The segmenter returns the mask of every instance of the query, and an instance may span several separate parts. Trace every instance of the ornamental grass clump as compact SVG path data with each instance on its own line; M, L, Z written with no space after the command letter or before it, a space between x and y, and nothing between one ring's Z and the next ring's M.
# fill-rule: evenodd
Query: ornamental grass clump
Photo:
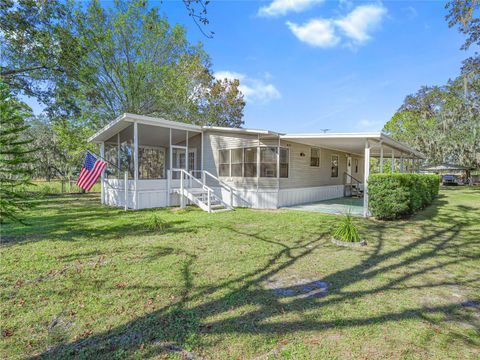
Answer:
M149 230L154 231L164 232L167 226L167 222L160 217L157 213L152 213L148 219L148 220L146 225Z
M360 236L358 232L357 227L353 221L353 217L350 213L346 213L345 215L334 230L332 235L336 240L340 240L346 242L360 242Z

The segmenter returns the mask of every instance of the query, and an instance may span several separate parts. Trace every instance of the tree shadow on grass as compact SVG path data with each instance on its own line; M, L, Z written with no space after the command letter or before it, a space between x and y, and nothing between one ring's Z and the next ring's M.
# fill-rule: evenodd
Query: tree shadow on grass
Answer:
M424 280L422 276L461 262L480 256L480 239L469 232L465 237L464 223L471 223L469 218L447 227L439 227L429 223L415 222L422 234L418 238L392 249L385 250L385 243L394 233L403 234L409 226L408 222L387 223L371 223L367 225L373 247L364 251L364 257L361 262L314 280L328 284L328 293L315 297L289 296L287 301L264 284L287 271L293 269L298 262L327 246L333 246L326 242L327 231L317 238L299 240L290 245L270 238L264 231L253 228L244 230L228 225L224 229L253 243L268 243L272 249L271 255L254 269L243 274L212 285L195 287L191 268L195 265L196 256L186 252L180 269L183 279L183 289L180 297L169 305L110 330L68 343L61 343L33 358L50 358L76 356L85 357L109 358L120 351L123 358L131 357L145 345L144 357L157 356L171 350L164 345L171 342L184 347L200 347L202 334L266 334L279 335L298 332L327 330L331 328L340 329L382 324L410 319L431 322L432 315L471 323L471 310L457 302L434 306L424 305L390 311L377 315L344 317L340 315L335 319L312 318L305 315L310 310L337 304L347 304L353 300L358 301L374 294L403 291L407 289L433 289L438 287L478 284L478 277L465 275L463 281L454 281L446 279ZM377 285L364 289L353 286L375 279L381 275L385 280ZM231 316L231 309L246 307L255 305L253 309ZM301 319L284 321L280 319L289 313L299 315ZM459 334L458 339L471 344L480 345L477 341ZM398 271L412 266L412 271ZM167 250L160 249L159 257ZM298 291L294 284L291 290ZM421 282L412 284L413 280Z

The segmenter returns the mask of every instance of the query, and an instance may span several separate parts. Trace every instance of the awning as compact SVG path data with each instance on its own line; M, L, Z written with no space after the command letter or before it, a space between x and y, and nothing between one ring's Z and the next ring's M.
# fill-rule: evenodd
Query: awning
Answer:
M371 147L370 154L374 157L380 157L381 145L383 146L383 157L387 158L392 156L392 151L395 158L419 158L424 159L425 155L418 151L389 137L381 132L375 133L332 133L310 134L286 134L279 137L283 140L295 142L312 146L316 146L358 155L363 157L365 148L366 141L369 141Z

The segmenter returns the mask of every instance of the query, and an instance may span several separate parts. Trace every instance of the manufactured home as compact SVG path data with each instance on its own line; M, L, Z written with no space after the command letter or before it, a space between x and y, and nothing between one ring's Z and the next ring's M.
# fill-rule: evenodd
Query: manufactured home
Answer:
M100 145L101 156L109 161L101 179L101 200L103 204L138 209L184 205L192 203L209 212L226 211L238 207L272 209L348 196L363 197L364 215L368 216L368 177L370 170L370 158L378 158L380 173L384 170L384 159L389 158L393 171L416 171L423 154L381 133L335 133L287 134L265 130L208 126L201 126L134 114L123 114L92 136L89 141Z

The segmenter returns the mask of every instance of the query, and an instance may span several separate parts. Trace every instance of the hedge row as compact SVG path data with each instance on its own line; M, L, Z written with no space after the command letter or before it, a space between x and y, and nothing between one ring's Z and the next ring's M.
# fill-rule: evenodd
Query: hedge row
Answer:
M381 219L395 219L409 215L429 205L437 195L439 190L440 178L438 175L423 174L373 174L369 176L368 185L369 209L372 215Z

